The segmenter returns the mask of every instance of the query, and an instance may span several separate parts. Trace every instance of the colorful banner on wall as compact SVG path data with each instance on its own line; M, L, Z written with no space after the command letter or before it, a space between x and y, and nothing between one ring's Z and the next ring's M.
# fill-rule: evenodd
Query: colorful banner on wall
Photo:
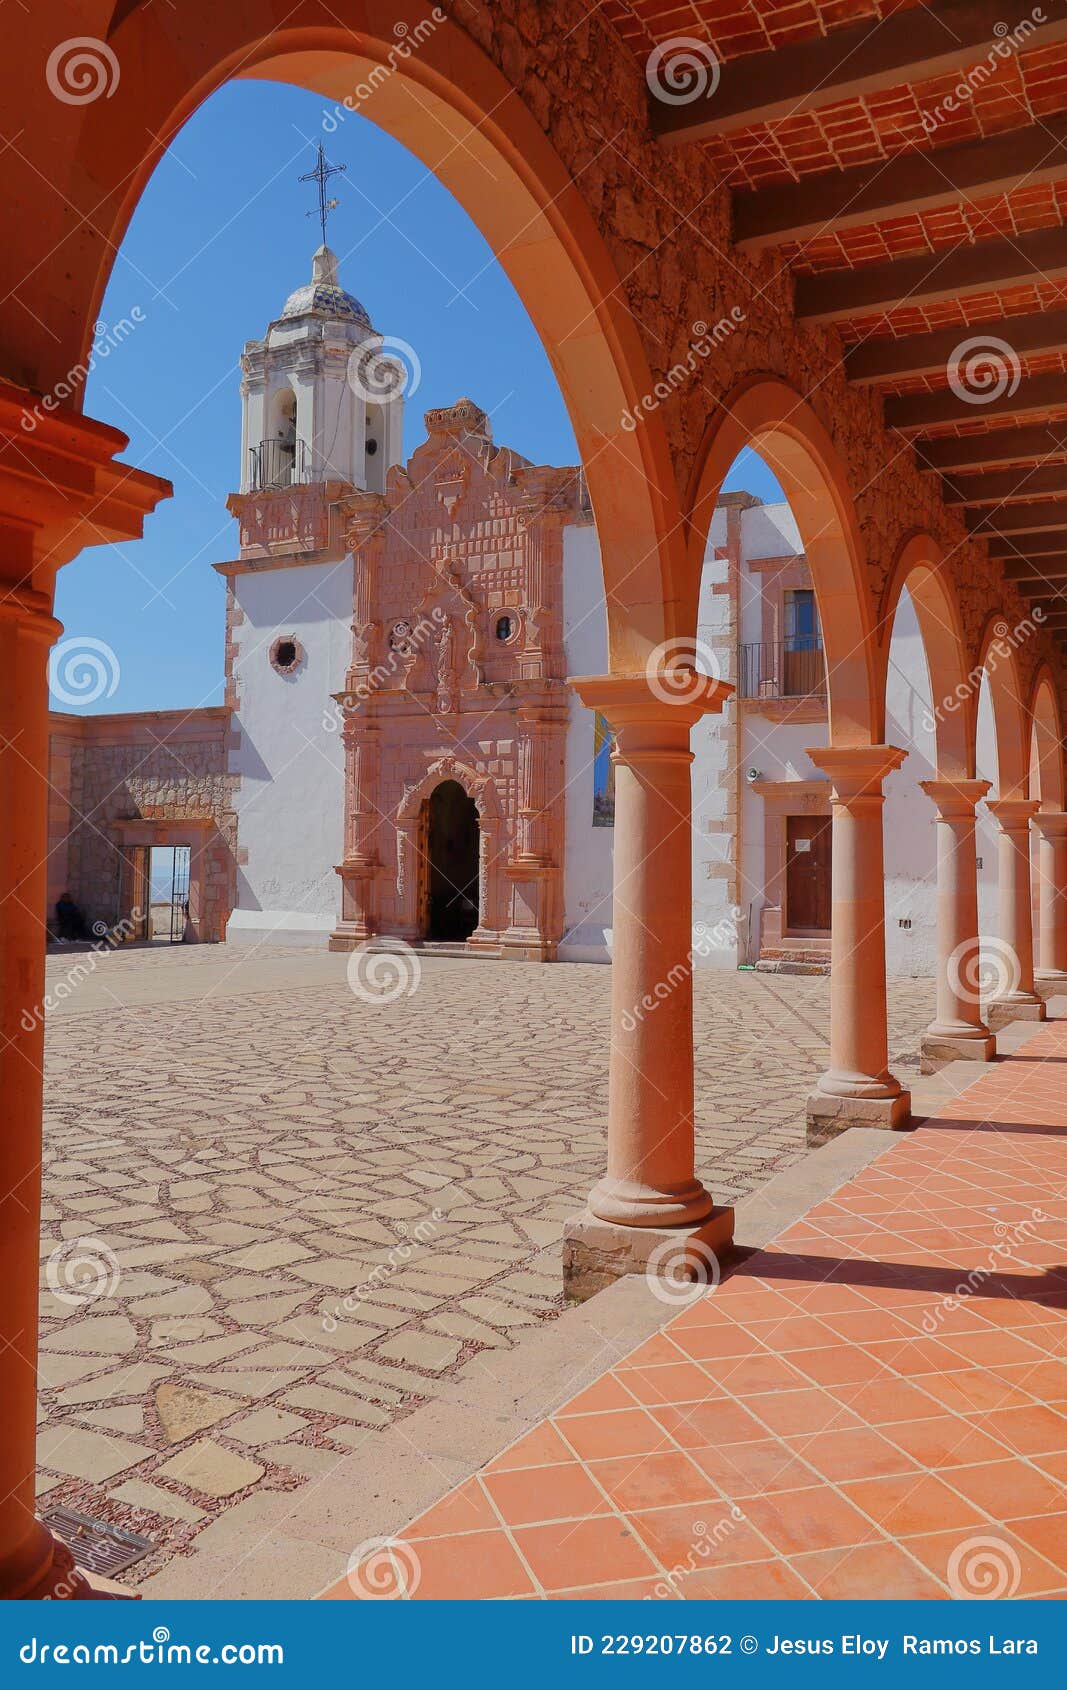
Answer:
M594 781L593 826L613 826L615 809L615 770L611 758L613 739L610 727L605 717L599 712L594 712Z

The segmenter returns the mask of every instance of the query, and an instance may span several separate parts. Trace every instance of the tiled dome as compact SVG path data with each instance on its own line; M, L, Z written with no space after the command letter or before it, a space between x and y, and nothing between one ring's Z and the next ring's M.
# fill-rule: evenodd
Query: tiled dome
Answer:
M282 314L283 319L312 314L356 322L369 331L372 327L370 318L365 308L356 298L341 287L338 280L336 255L327 246L321 246L314 255L312 280L293 291L286 301Z

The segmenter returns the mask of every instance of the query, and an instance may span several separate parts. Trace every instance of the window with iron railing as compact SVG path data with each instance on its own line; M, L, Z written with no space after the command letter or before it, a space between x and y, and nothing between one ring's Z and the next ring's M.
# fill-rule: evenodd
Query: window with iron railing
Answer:
M782 699L812 697L825 697L827 688L824 655L821 640L814 644L797 647L786 640L743 644L738 647L738 693L740 697L750 699Z

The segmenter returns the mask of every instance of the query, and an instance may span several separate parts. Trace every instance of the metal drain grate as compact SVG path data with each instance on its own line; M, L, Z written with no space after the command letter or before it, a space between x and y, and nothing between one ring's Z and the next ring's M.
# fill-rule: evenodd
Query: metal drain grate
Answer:
M57 1507L43 1516L44 1522L72 1551L79 1566L87 1571L111 1577L142 1559L154 1546L153 1540L142 1537L116 1526L82 1515L63 1507Z

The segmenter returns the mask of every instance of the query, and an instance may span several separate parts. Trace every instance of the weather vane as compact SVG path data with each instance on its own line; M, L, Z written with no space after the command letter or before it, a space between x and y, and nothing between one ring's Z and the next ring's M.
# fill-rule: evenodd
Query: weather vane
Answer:
M326 245L326 219L329 212L336 208L338 202L336 198L326 199L326 184L330 176L346 171L346 165L334 166L327 162L321 141L317 149L318 157L315 169L299 177L300 182L316 181L318 188L319 205L317 209L322 233L322 244ZM310 217L316 215L316 211L312 209L305 214Z

